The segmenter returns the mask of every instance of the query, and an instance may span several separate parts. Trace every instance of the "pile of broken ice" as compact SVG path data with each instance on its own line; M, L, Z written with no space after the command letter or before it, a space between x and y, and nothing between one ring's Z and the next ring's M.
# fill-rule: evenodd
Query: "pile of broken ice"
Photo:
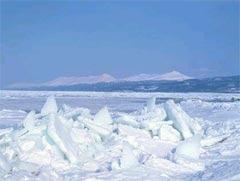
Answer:
M164 160L173 164L185 166L193 170L202 170L204 167L199 160L200 151L201 129L197 121L186 114L179 105L170 100L163 104L155 105L155 98L151 98L143 109L129 114L125 113L118 113L110 114L107 107L102 108L96 115L92 115L89 109L83 108L72 108L66 105L58 108L54 97L49 97L39 114L32 110L23 122L23 128L18 130L8 129L4 129L0 130L0 178L7 178L24 175L38 176L40 178L49 178L50 175L56 179L59 174L70 169L77 169L90 172L98 172L105 171L110 172L119 169L127 169L141 165L156 166L157 160Z

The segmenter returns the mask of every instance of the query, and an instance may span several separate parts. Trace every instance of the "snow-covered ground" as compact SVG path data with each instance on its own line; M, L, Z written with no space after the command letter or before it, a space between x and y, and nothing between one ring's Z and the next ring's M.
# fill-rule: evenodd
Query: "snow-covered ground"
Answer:
M8 180L22 180L26 179L35 180L138 180L228 180L240 180L240 94L202 93L122 93L115 92L111 93L97 92L58 92L0 91L0 178Z

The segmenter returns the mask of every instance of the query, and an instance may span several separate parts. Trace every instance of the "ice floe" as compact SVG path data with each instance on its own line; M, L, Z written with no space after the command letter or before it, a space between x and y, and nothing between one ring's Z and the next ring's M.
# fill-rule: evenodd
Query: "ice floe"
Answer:
M155 166L167 163L175 167L184 167L183 172L194 171L198 171L204 169L204 164L200 162L199 157L201 150L201 128L196 119L191 118L179 105L170 100L165 103L156 105L156 97L150 98L146 107L138 111L130 113L120 113L112 114L107 107L103 107L94 116L88 108L72 108L66 105L58 107L54 96L49 96L40 113L33 111L29 112L26 118L23 120L21 129L14 129L0 130L0 173L2 178L11 180L13 178L45 179L56 180L64 179L65 175L70 175L76 172L82 173L87 172L95 173L104 172L113 172L117 170L122 170L138 168L151 169L156 169ZM193 168L188 166L194 164Z

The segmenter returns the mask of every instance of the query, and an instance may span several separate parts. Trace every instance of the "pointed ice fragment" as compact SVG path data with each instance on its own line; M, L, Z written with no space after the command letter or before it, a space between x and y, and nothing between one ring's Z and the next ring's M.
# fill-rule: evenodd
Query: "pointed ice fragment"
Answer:
M111 116L109 113L108 109L106 106L104 107L96 114L94 118L94 122L99 125L109 125L113 123Z
M65 119L62 117L58 117L58 116L54 114L50 114L49 118L50 120L47 131L48 134L58 147L66 156L68 160L72 163L76 163L78 159L78 156L76 148L77 148L75 143L74 142L71 137L71 130L65 125L61 119Z
M11 127L10 128L0 129L0 136L11 133L14 129Z
M138 160L137 159L133 153L132 147L126 142L124 142L123 145L122 152L122 156L120 160L120 167L124 169L128 169L129 168L137 165L138 164Z
M0 155L0 168L4 170L5 172L9 172L11 169L11 165L9 164L7 159L5 159L7 158L3 156L1 152Z
M147 102L147 110L148 112L152 112L155 108L156 97L154 97L150 98Z
M52 96L48 97L48 98L46 102L41 110L41 114L44 116L49 114L50 113L57 113L58 109L56 101L54 97L55 96Z
M114 119L114 122L120 124L127 125L131 126L135 128L140 128L140 123L136 121L134 117L130 115L126 114L122 114L121 117Z
M184 167L190 168L190 169L198 171L203 171L205 168L205 164L200 160L199 159L201 146L200 142L201 138L200 134L197 134L192 137L187 139L184 141L178 146L177 147L175 152L173 156L173 161L183 166Z
M87 128L94 132L102 137L104 137L109 136L112 132L112 128L110 124L108 128L108 124L107 126L95 124L95 122L88 120L84 120L82 121Z
M35 126L34 124L36 123L34 123L35 119L35 111L31 111L24 120L23 122L23 126L29 131L33 130Z
M201 144L200 145L201 138L202 137L198 134L194 136L190 138L189 138L184 141L177 147L175 153L174 152L174 157L177 161L178 158L185 158L190 159L197 160L199 159Z
M162 140L167 141L171 141L176 142L181 140L181 136L179 132L170 125L166 124L162 124L159 130L159 139Z
M193 135L190 128L189 121L188 122L189 117L182 109L179 105L175 104L173 100L168 100L165 104L165 109L167 113L168 119L172 120L174 128L176 128L182 135L183 139L185 139L193 136Z

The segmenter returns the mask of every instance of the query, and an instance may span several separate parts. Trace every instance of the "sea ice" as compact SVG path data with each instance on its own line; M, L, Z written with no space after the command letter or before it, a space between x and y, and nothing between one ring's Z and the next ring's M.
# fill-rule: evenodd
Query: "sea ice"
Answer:
M70 133L71 133L71 129L68 129L63 123L62 119L65 119L62 117L58 117L54 114L52 114L49 116L49 120L50 120L47 128L47 132L50 137L64 154L65 154L68 160L72 163L77 163L78 159L78 156L75 143L72 140Z
M177 147L173 156L173 161L184 166L192 169L197 171L201 171L204 170L204 163L202 163L199 159L201 146L200 142L201 140L201 136L199 135L194 135L194 136L185 140L177 146Z
M162 124L159 130L159 138L160 140L169 141L177 142L181 140L181 135L178 130L174 129L171 125L166 124Z
M111 116L109 113L108 109L106 106L104 107L100 110L99 111L95 116L94 119L95 123L99 125L109 125L113 123Z
M124 169L127 169L137 165L138 164L138 160L134 154L133 152L133 148L126 142L124 142L123 145L122 150L122 154L120 160L120 167Z
M195 120L193 120L184 112L180 106L176 104L171 100L170 100L165 103L165 109L167 113L168 118L173 121L173 125L181 134L183 139L186 139L192 137L195 132L194 128L195 128L195 124L191 123ZM194 127L192 127L190 126L194 125ZM194 131L192 131L193 129Z
M196 121L190 117L182 110L180 106L171 101L164 104L156 105L156 97L151 98L148 102L146 107L139 111L127 113L110 114L106 106L101 109L96 115L92 115L89 109L83 108L74 108L64 105L58 109L54 96L50 96L47 100L39 114L32 110L23 121L23 128L12 130L0 131L0 161L1 175L12 179L14 175L20 179L25 175L29 180L42 179L59 180L64 178L63 175L77 172L92 173L97 174L97 172L114 172L117 170L130 170L136 167L148 169L145 165L150 165L157 160L161 159L177 168L176 164L183 165L187 163L191 165L198 163L191 160L199 160L200 148L200 136L197 134L201 128ZM176 151L173 155L173 159L169 159L168 156L175 147ZM181 161L184 157L185 161Z
M177 146L176 151L174 154L175 159L176 158L181 157L198 160L199 158L201 145L200 142L201 138L200 135L196 135L192 137L187 139L182 142Z
M35 121L34 123L35 119L35 111L30 111L32 112L28 113L27 117L25 118L23 122L23 126L29 131L33 130L35 127Z
M3 170L3 173L2 174L6 173L5 174L7 173L11 170L11 166L6 158L7 157L4 157L0 152L0 167L1 171L0 169L0 175Z
M150 112L154 111L155 107L156 97L154 97L150 98L147 102L147 111Z
M48 97L48 98L46 102L41 110L41 114L44 116L49 114L50 113L57 113L58 109L56 101L54 97L52 96Z

